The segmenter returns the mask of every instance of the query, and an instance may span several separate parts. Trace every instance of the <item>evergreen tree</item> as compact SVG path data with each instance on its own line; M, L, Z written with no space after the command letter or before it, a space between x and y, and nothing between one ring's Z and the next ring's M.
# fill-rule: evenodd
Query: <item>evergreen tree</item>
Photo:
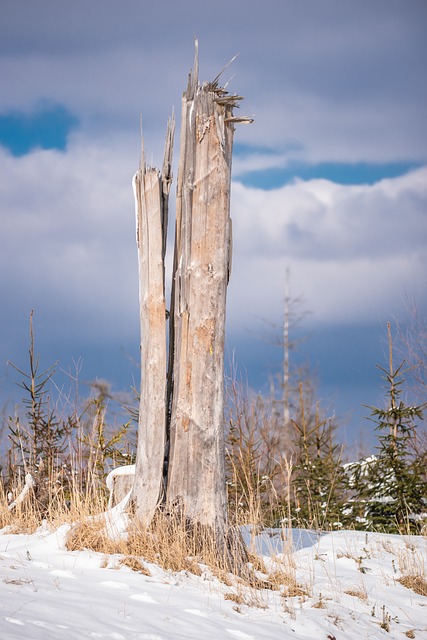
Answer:
M91 383L96 392L96 397L90 399L81 415L75 407L69 415L59 413L56 405L51 402L50 393L55 372L54 365L41 372L39 364L39 356L35 353L33 326L33 312L30 313L30 323L29 372L24 371L11 364L23 377L19 385L25 393L22 402L25 408L25 415L23 420L17 415L6 420L12 446L8 458L8 486L14 489L21 484L25 475L29 473L33 477L36 502L41 514L46 513L58 494L69 496L71 489L78 482L81 490L86 489L89 482L101 485L108 470L107 465L133 461L129 448L128 431L132 421L118 427L112 427L107 422L107 399L111 397L108 384L101 381ZM78 460L81 465L76 469L75 464ZM82 464L85 458L86 465Z
M366 515L370 526L389 532L417 531L422 513L427 509L427 499L426 485L423 479L423 472L421 461L414 456L412 447L416 434L415 420L423 420L423 411L427 405L407 406L401 398L403 382L402 371L404 362L394 370L390 327L388 323L389 349L389 370L379 367L387 383L387 407L383 409L371 406L371 419L376 425L375 429L378 434L378 454L369 466L368 472L359 497L366 500Z
M320 420L318 405L314 416L310 417L306 415L302 387L301 383L300 388L300 408L298 421L291 421L295 431L295 447L296 463L294 467L293 492L293 517L302 526L320 528L342 526L344 522L344 509L347 481L341 462L341 448L335 439L335 427L331 420Z
M59 460L67 448L67 440L75 425L74 416L69 416L66 420L62 420L50 406L49 388L52 377L55 371L53 365L43 372L39 372L39 357L35 355L33 327L33 312L30 313L30 321L29 374L12 365L24 377L19 385L27 395L22 399L25 409L26 425L22 424L18 417L8 419L9 435L14 448L22 454L22 463L25 468L25 472L38 473L47 478L51 476L55 467L60 466Z

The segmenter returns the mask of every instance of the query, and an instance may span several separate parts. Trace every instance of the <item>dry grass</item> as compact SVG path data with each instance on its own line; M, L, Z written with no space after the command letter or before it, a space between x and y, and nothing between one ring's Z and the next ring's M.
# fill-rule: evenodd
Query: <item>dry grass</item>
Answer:
M417 575L406 575L396 580L405 587L412 590L419 595L427 596L427 582L423 576Z
M224 599L235 602L238 605L245 605L252 608L264 609L268 609L268 604L267 599L262 592L258 589L242 585L237 585L234 592L228 592L224 594Z
M177 572L184 570L198 576L202 575L203 567L207 566L222 581L228 581L227 560L218 549L213 538L208 533L188 527L187 523L159 512L149 529L139 526L137 522L133 522L124 539L112 539L105 533L105 520L98 518L86 518L73 527L67 536L66 545L69 550L76 550L85 548L108 555L115 554L120 554L133 559L143 559L147 562L155 564L166 570Z
M238 593L228 592L224 594L224 599L227 600L234 602L237 604L245 604L245 599L242 593Z
M88 482L84 491L76 482L67 493L58 491L41 507L37 498L37 491L32 490L21 504L11 510L5 492L0 483L0 528L8 527L10 533L34 533L41 524L53 529L65 524L74 523L67 536L66 545L70 552L88 548L107 557L116 554L123 556L121 563L137 571L146 571L143 561L154 564L173 572L186 571L199 576L206 570L223 583L234 586L237 580L252 590L282 590L288 594L301 593L292 572L283 570L270 572L257 554L247 554L235 528L230 528L230 544L220 547L209 530L189 525L185 518L181 518L159 511L148 530L141 526L133 519L125 537L113 539L106 532L104 513L107 505L105 493L94 483ZM245 602L255 602L257 597L245 595ZM20 493L22 486L17 486L13 493L13 499Z
M7 584L15 585L17 586L21 586L25 584L30 584L34 581L24 578L13 579L11 578L4 578L3 581Z
M149 562L160 565L164 569L176 572L185 570L197 575L202 575L202 564L215 568L219 571L224 571L227 565L226 559L217 546L214 539L207 530L196 530L188 526L184 520L159 512L148 530L141 526L137 522L133 523L128 533L127 543L128 553L143 557Z
M73 526L68 533L66 541L66 546L68 550L73 551L88 549L109 555L117 553L126 553L126 546L121 540L113 540L106 535L105 528L105 523L99 520L93 519L85 521L83 521Z
M397 559L397 564L393 558L392 563L395 573L399 572L401 575L396 582L422 596L427 596L427 570L422 553L414 544L410 537L406 537L404 546L400 545L396 546L392 545L389 540L382 541L383 548Z
M368 602L368 596L365 588L356 586L348 589L344 591L344 593L353 597L355 597L364 602Z
M275 591L281 591L281 596L290 598L295 597L308 596L308 592L306 588L297 582L296 577L294 573L289 573L284 570L275 571L269 574L267 578L270 586L269 588Z
M13 511L9 509L9 502L3 487L0 482L0 529L7 527L10 533L26 533L30 534L34 532L40 524L40 518L36 508L34 502L29 500L22 504L17 506ZM17 488L16 495L22 490L23 485Z
M140 573L147 576L151 576L152 575L150 571L143 563L140 559L134 556L126 556L119 560L119 564L123 566L127 566L129 568L133 571Z
M263 574L267 574L268 572L264 561L263 558L259 555L253 552L248 552L248 560L252 566L253 570L259 572Z
M206 535L206 531L189 527L186 523L163 512L159 512L148 530L139 525L134 521L130 527L125 538L112 539L106 534L104 518L94 517L86 511L86 516L73 526L67 535L66 544L68 550L73 551L86 548L102 554L106 557L116 554L123 556L119 563L132 569L150 575L144 562L157 565L166 570L175 572L186 571L194 575L202 575L203 571L208 571L222 583L238 590L233 597L229 594L226 599L234 599L235 603L264 608L265 603L259 592L268 591L278 592L284 598L308 596L307 589L297 582L295 567L288 554L273 563L272 568L268 569L260 555L248 553L247 562L243 567L238 567L236 562L236 570L230 572L227 558L220 552L211 535Z
M89 476L86 489L81 489L76 473L66 488L57 484L56 478L48 478L44 480L42 488L37 484L29 492L24 501L11 508L10 504L21 492L24 485L22 481L11 489L9 499L0 481L0 528L9 527L9 532L33 534L43 522L52 528L57 528L63 524L80 521L105 511L107 504L105 492L94 484Z
M322 609L326 608L326 605L323 599L322 598L318 598L320 599L315 603L312 606L312 608L317 609Z

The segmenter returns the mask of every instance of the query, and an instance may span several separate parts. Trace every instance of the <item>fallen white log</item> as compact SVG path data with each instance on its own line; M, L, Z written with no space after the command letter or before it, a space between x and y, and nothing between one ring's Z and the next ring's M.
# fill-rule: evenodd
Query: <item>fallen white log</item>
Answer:
M135 465L125 465L112 470L107 476L106 481L106 485L110 493L109 495L108 508L109 510L122 501L133 487L135 474Z
M30 491L35 485L35 481L33 477L30 473L27 473L25 477L25 483L23 488L21 492L13 502L8 505L8 510L12 510L19 504L23 502L23 501Z
M105 525L104 533L111 539L118 539L126 534L127 529L129 522L129 517L127 513L127 508L132 494L135 475L135 465L125 465L112 470L106 477L106 485L110 493L107 509L105 512L89 518L89 520L98 521L103 521Z
M132 493L132 487L121 501L112 508L109 507L105 513L100 514L99 518L104 519L105 525L105 533L110 539L117 540L126 535L127 530L129 523L129 517L127 513L127 509Z

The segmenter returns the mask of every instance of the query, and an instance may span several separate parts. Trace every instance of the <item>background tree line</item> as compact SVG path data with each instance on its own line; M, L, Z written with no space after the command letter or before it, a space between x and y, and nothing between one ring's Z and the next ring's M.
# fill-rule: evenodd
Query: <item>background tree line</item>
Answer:
M305 368L290 372L286 395L281 387L267 396L252 393L233 372L227 383L226 424L226 463L229 510L232 518L238 523L317 528L352 528L390 532L420 532L427 519L427 437L423 413L426 407L426 368L425 351L427 334L423 323L413 314L410 330L404 332L398 324L394 348L389 325L389 361L387 367L379 367L379 374L384 378L384 401L382 407L366 407L367 416L372 422L377 442L370 455L351 461L337 437L338 421L325 417L317 399L310 373ZM89 397L80 400L55 388L55 367L41 371L36 353L31 321L28 371L16 369L24 396L14 415L5 415L3 419L3 453L0 466L2 491L11 501L21 490L27 473L31 473L35 480L32 496L33 506L40 519L50 513L59 501L69 504L76 489L91 500L96 494L98 503L107 504L105 476L114 467L135 462L138 395L133 392L133 400L122 403L124 411L120 421L113 417L112 408L115 400L108 384L101 381L91 383ZM289 403L289 421L284 423L284 397Z

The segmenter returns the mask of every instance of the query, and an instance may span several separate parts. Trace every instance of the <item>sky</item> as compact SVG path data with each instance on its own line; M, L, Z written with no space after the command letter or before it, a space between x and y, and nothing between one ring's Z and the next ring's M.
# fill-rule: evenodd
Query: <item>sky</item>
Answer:
M131 180L140 160L140 120L149 164L161 166L166 122L173 107L179 120L181 99L193 61L195 36L199 39L200 81L211 81L235 54L240 54L221 76L230 92L245 96L239 112L254 118L254 124L236 126L232 181L233 269L228 292L226 360L234 358L240 374L254 390L267 390L270 378L280 373L282 351L270 334L281 335L287 272L291 298L303 300L297 308L305 316L291 337L307 337L291 362L308 361L317 380L319 401L326 415L336 415L343 439L349 443L371 434L366 405L380 405L385 397L377 364L387 365L387 322L404 321L414 303L421 317L427 313L427 76L427 5L424 0L382 0L345 3L340 0L263 0L218 0L213 4L190 0L157 3L132 0L113 1L1 0L0 37L0 403L4 406L13 402L16 374L6 361L27 369L30 312L33 308L36 349L44 366L58 361L58 369L74 374L77 366L80 380L107 379L118 392L138 385L139 323L134 208ZM179 138L175 139L175 177Z

